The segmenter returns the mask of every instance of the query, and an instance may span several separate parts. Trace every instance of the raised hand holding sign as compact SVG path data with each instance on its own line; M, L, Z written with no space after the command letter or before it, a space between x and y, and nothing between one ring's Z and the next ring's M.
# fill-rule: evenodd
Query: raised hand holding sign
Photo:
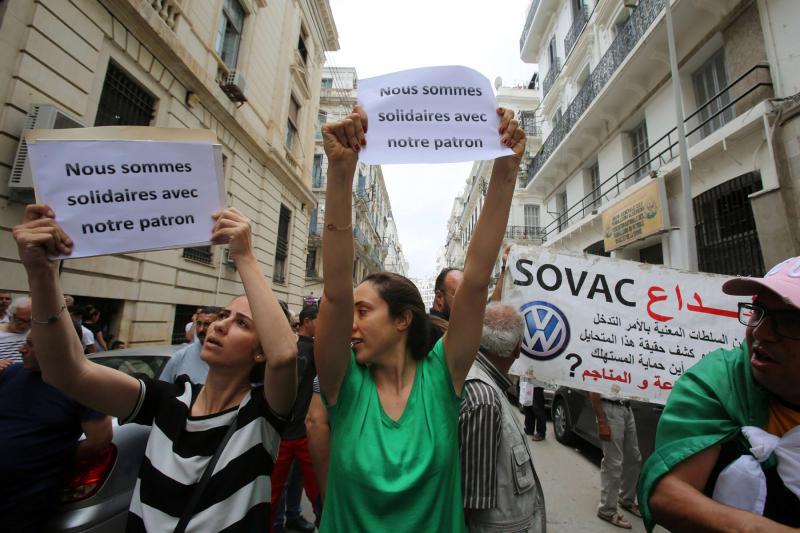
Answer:
M511 145L499 146L496 135L501 122L495 112L496 103L489 80L476 71L462 66L443 66L413 69L362 80L358 83L359 102L371 119L369 138L369 145L363 147L360 160L368 164L407 163L442 163L493 159L512 154Z

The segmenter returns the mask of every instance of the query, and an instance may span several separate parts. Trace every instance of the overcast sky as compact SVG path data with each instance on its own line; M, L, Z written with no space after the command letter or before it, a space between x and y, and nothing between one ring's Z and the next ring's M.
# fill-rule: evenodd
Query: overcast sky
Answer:
M340 51L327 54L328 66L356 68L359 79L417 67L444 65L463 65L478 70L492 82L499 75L507 87L527 83L535 69L534 65L523 63L519 56L519 40L530 0L504 0L500 3L481 0L408 0L399 2L356 0L330 0L339 36ZM409 277L433 277L438 253L445 242L447 222L455 196L462 191L472 163L430 165L383 165L383 170L401 243L410 267Z

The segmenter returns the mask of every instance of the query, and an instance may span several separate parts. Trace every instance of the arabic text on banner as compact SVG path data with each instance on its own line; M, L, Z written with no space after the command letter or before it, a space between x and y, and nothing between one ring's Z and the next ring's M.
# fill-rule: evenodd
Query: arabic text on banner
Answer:
M441 66L420 68L359 80L358 99L368 115L367 146L360 152L360 160L368 164L411 163L445 163L493 159L512 154L512 150L500 144L498 131L499 118L496 112L497 104L489 81L475 70L459 66Z
M541 247L513 247L504 287L503 300L521 311L526 326L521 355L512 369L512 373L533 377L544 382L597 392L609 396L664 404L675 381L706 354L720 348L732 348L744 341L745 326L738 322L737 303L742 298L725 295L720 288L728 277L702 273L692 273L670 268L596 256L555 253Z

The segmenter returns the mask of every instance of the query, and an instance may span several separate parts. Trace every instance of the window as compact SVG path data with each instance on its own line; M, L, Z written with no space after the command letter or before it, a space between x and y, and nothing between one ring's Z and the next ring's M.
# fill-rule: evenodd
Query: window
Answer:
M696 71L692 77L697 100L697 104L700 111L699 115L700 123L710 120L700 128L701 136L705 137L734 118L734 110L730 103L730 93L726 91L716 98L710 100L728 85L728 79L725 66L724 51L720 50ZM709 120L714 115L724 108L722 112Z
M329 89L333 87L333 78L327 77L323 77L321 80L321 88L324 89Z
M312 172L312 188L319 188L323 187L323 174L322 170L323 156L322 154L315 154L313 159Z
M317 249L313 248L308 251L306 262L306 277L311 278L319 277L318 276L316 265Z
M302 28L299 36L298 45L298 51L302 60L303 64L307 64L308 52L305 42L306 36L305 32Z
M698 261L700 271L739 276L763 276L765 272L764 263L749 195L762 189L761 178L759 172L751 172L728 181L701 194L692 200L694 205Z
M590 174L590 201L591 199L590 207L593 209L597 209L602 202L600 184L600 177L599 164L595 163L589 170Z
M309 233L313 235L321 235L318 226L318 208L314 208L311 213L309 223Z
M298 130L297 126L300 107L294 96L291 96L287 123L287 130L285 143L287 148L291 151L294 145L295 140L297 136Z
M322 127L327 121L328 116L326 111L319 111L318 116L316 132L316 139L322 139Z
M533 232L538 231L540 225L540 209L539 205L531 204L524 204L524 225L527 231Z
M186 324L192 321L192 317L197 310L198 306L196 305L185 305L177 304L175 307L175 312L173 324L173 328L171 338L171 344L182 344L186 342L186 332L185 328Z
M563 231L567 226L567 194L566 189L556 194L556 208L558 219L558 230Z
M610 253L606 252L604 246L604 242L605 241L601 240L594 243L583 250L584 253L592 255L596 255L606 257L610 257Z
M658 244L640 249L639 252L639 260L643 263L659 265L663 265L663 251L662 246L659 242Z
M154 113L155 98L143 89L124 71L113 63L109 63L97 111L95 126L118 125L127 125L150 126Z
M189 260L209 265L211 265L213 256L211 246L202 246L196 247L184 248L182 257Z
M273 276L273 281L277 283L285 283L286 275L286 267L288 252L289 225L291 218L291 212L286 206L281 205L280 209L278 229Z
M634 162L631 170L634 175L634 181L638 181L649 172L650 166L649 145L645 119L630 132Z
M215 50L226 66L231 69L235 69L237 62L245 14L244 10L238 0L224 0L223 8L220 20L216 42Z
M558 60L556 48L556 39L554 34L551 38L550 42L548 46L548 54L550 69L557 69L559 68L557 64Z
M573 15L576 19L580 14L581 12L584 8L585 7L583 3L584 0L571 0Z

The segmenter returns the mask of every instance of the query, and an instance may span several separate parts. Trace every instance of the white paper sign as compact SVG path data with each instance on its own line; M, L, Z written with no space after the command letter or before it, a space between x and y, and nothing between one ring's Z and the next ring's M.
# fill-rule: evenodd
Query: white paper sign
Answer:
M721 287L728 277L711 274L686 272L670 268L596 256L555 253L545 248L515 246L512 250L503 290L503 300L521 311L526 326L521 355L510 371L515 374L526 375L551 384L598 392L609 396L664 404L674 383L688 368L715 349L736 347L744 340L745 328L738 320L737 303L747 299L723 294Z
M74 242L72 258L209 244L213 222L211 213L222 208L224 195L219 146L199 143L117 140L38 140L27 145L38 201L49 205L55 212L57 221Z
M475 70L459 66L444 66L413 69L361 80L358 87L358 100L368 114L367 146L360 153L360 160L367 164L416 163L441 163L486 160L513 154L511 149L502 145L498 131L500 119L496 112L497 104L489 81Z

